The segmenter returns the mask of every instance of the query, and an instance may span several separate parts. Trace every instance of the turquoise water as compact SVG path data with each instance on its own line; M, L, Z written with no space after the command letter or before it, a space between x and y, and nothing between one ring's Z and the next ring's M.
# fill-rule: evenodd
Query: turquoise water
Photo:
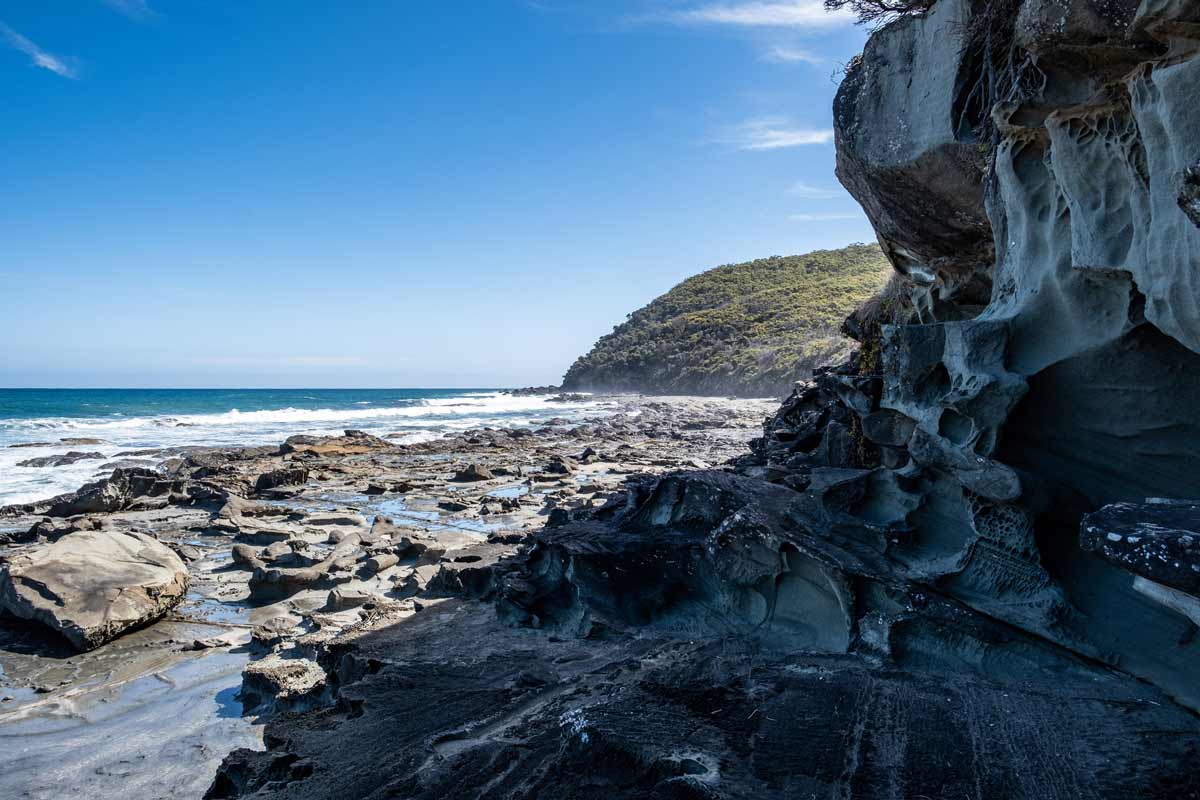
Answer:
M554 416L576 419L602 412L607 404L599 402L551 403L544 397L516 397L490 389L230 389L0 389L0 505L31 502L65 492L110 473L115 465L153 467L170 453L130 455L130 451L205 446L276 444L295 434L329 435L353 428L392 438L400 443L423 441L470 428L530 425ZM63 466L18 466L22 460L70 452L85 452L97 456ZM63 439L85 439L98 441L64 443Z
M483 388L479 389L307 389L289 390L265 389L0 389L0 419L19 420L54 418L142 417L219 414L236 409L241 412L287 409L309 410L332 409L394 408L417 405L428 399L445 399L496 391Z

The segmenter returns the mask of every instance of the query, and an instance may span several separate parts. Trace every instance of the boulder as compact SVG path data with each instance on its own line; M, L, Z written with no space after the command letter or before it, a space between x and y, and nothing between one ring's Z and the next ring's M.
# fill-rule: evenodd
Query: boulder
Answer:
M310 588L317 588L336 584L350 579L350 575L338 572L336 561L330 560L316 565L296 568L279 568L267 566L255 568L250 579L251 596L257 599L265 598L276 599L284 598Z
M576 464L572 459L559 455L553 455L545 468L544 472L557 475L572 475L576 470Z
M45 517L26 531L12 531L4 535L3 541L27 543L38 541L44 541L51 542L56 541L66 535L82 530L100 530L103 526L103 520L95 517L79 517L68 519Z
M436 564L423 564L416 567L410 572L395 576L393 594L402 598L412 597L422 593L440 572L440 566Z
M370 536L374 542L382 541L392 539L401 535L401 530L387 517L379 515L374 520L370 529Z
M343 587L339 587L329 591L326 608L334 613L360 607L369 603L377 604L385 599L380 596L364 590Z
M456 473L452 480L456 482L474 482L491 480L496 476L485 466L472 463L465 468Z
M316 701L326 687L326 674L316 662L306 659L288 658L278 654L272 654L252 663L243 671L243 682L240 696L243 706L244 713L268 713L274 710L299 710Z
M244 568L252 570L265 567L264 563L255 552L253 548L245 544L234 544L231 553L233 563L244 567Z
M270 471L260 474L255 482L255 491L259 493L282 486L297 486L305 484L308 480L309 472L305 467L295 466Z
M226 533L235 534L240 541L263 545L290 539L294 532L288 521L296 516L273 506L253 503L236 495L229 495L210 524L212 529Z
M931 302L941 306L953 297L957 306L983 306L992 288L987 273L993 248L992 228L985 209L984 180L988 166L978 138L988 115L964 99L973 80L969 49L965 40L971 0L941 0L924 16L903 19L869 40L862 57L850 63L834 104L838 179L862 206L893 266L932 294Z
M280 614L269 619L254 627L251 634L252 640L255 644L265 647L272 647L283 642L288 637L296 633L301 629L303 621L301 617L291 614Z
M80 651L92 650L130 629L158 619L184 598L189 580L184 562L171 549L145 533L119 531L78 531L34 552L16 556L0 568L0 609L13 616L37 622L61 634Z

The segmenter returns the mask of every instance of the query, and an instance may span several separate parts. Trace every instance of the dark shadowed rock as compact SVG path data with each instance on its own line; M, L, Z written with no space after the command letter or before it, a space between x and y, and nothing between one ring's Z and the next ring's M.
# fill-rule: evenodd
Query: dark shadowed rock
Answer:
M254 487L256 492L260 493L280 487L302 485L308 481L309 471L304 467L296 466L273 470L260 474L255 481Z
M65 466L86 460L103 460L106 456L97 452L87 452L71 451L65 454L32 458L17 463L16 466L38 468Z
M647 637L550 640L539 632L499 627L489 609L451 601L403 621L336 642L322 661L344 678L333 706L267 722L268 752L235 751L224 763L208 796L294 799L397 797L427 800L450 797L553 798L564 800L858 797L886 800L951 797L1056 800L1068 797L1167 798L1190 783L1194 742L1177 731L1194 729L1194 721L1167 701L1097 672L1078 677L1060 675L1051 693L947 672L914 677L847 656L765 653L727 636L715 641ZM271 683L294 683L291 694L320 685L297 668ZM1048 734L1054 744L1031 748L1028 743Z
M1084 517L1081 526L1081 543L1084 549L1093 552L1135 574L1193 596L1200 597L1200 503L1184 500L1155 500L1144 503L1120 503L1109 505Z
M85 485L74 492L54 498L48 502L45 514L54 517L69 517L81 514L102 513L124 510L138 503L156 499L163 505L172 487L171 482L165 481L155 471L139 468L115 469L109 478Z
M567 457L555 454L550 460L544 468L545 473L553 475L573 475L577 470L577 465L574 460Z

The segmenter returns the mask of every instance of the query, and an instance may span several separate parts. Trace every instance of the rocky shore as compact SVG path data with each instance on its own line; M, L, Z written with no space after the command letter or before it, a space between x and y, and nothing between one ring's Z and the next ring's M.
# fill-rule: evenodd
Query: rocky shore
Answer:
M641 399L613 398L606 413L575 422L550 414L526 427L476 430L412 446L350 430L338 437L291 436L283 445L162 452L159 469L124 468L69 495L0 510L0 608L0 734L8 744L0 758L0 795L15 797L152 797L224 795L230 772L212 784L218 762L236 746L261 750L263 722L294 712L337 705L339 688L358 677L350 661L331 669L329 660L345 643L388 624L406 624L446 603L494 595L499 564L524 547L533 531L612 504L629 477L718 465L741 453L773 403L675 398Z
M557 509L516 550L473 578L445 581L446 597L415 596L414 612L380 606L321 646L326 702L267 720L263 751L241 748L226 758L208 796L278 798L998 798L1199 798L1200 718L1199 477L1200 323L1197 316L1200 10L1183 0L935 0L849 6L894 13L847 69L833 108L839 179L863 207L899 277L891 292L847 322L858 351L790 396L735 466L630 478L620 494L597 508Z
M10 533L0 603L20 621L6 626L0 656L9 698L0 703L0 794L241 798L737 799L794 798L1200 799L1200 316L1196 280L1200 242L1200 9L1186 0L934 0L903 4L847 68L834 108L839 178L868 214L899 277L890 294L846 320L854 354L800 386L760 424L768 405L746 401L623 401L615 414L572 425L551 418L524 429L482 430L415 446L353 431L334 437L293 437L281 446L174 453L156 470L128 469L55 500L4 510ZM112 569L82 570L74 543L108 538ZM183 598L175 559L187 566Z

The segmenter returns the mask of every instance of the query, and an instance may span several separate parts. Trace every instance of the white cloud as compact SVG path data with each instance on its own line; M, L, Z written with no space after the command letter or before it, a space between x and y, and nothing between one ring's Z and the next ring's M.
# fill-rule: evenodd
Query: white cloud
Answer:
M827 144L834 139L833 129L815 129L795 126L782 119L773 117L749 120L733 129L724 139L739 149L756 151L771 150L801 146Z
M773 46L761 55L762 60L775 63L807 63L813 65L820 65L825 63L824 59L808 51L798 48L786 46Z
M105 4L115 11L136 20L144 20L152 18L156 16L155 12L151 9L146 0L102 0Z
M844 11L829 12L824 9L822 0L792 0L788 2L739 2L711 3L684 10L661 13L647 19L684 24L708 24L753 27L827 28L853 21L853 17Z
M0 21L0 36L13 48L27 55L35 66L45 69L66 78L76 78L78 74L77 70L66 60L53 55L43 50L33 42Z
M838 189L811 185L801 181L793 184L786 190L786 194L805 199L832 199L842 196L842 191Z
M788 216L791 221L812 222L846 220L859 219L861 215L846 213L839 213L809 214L803 213Z

